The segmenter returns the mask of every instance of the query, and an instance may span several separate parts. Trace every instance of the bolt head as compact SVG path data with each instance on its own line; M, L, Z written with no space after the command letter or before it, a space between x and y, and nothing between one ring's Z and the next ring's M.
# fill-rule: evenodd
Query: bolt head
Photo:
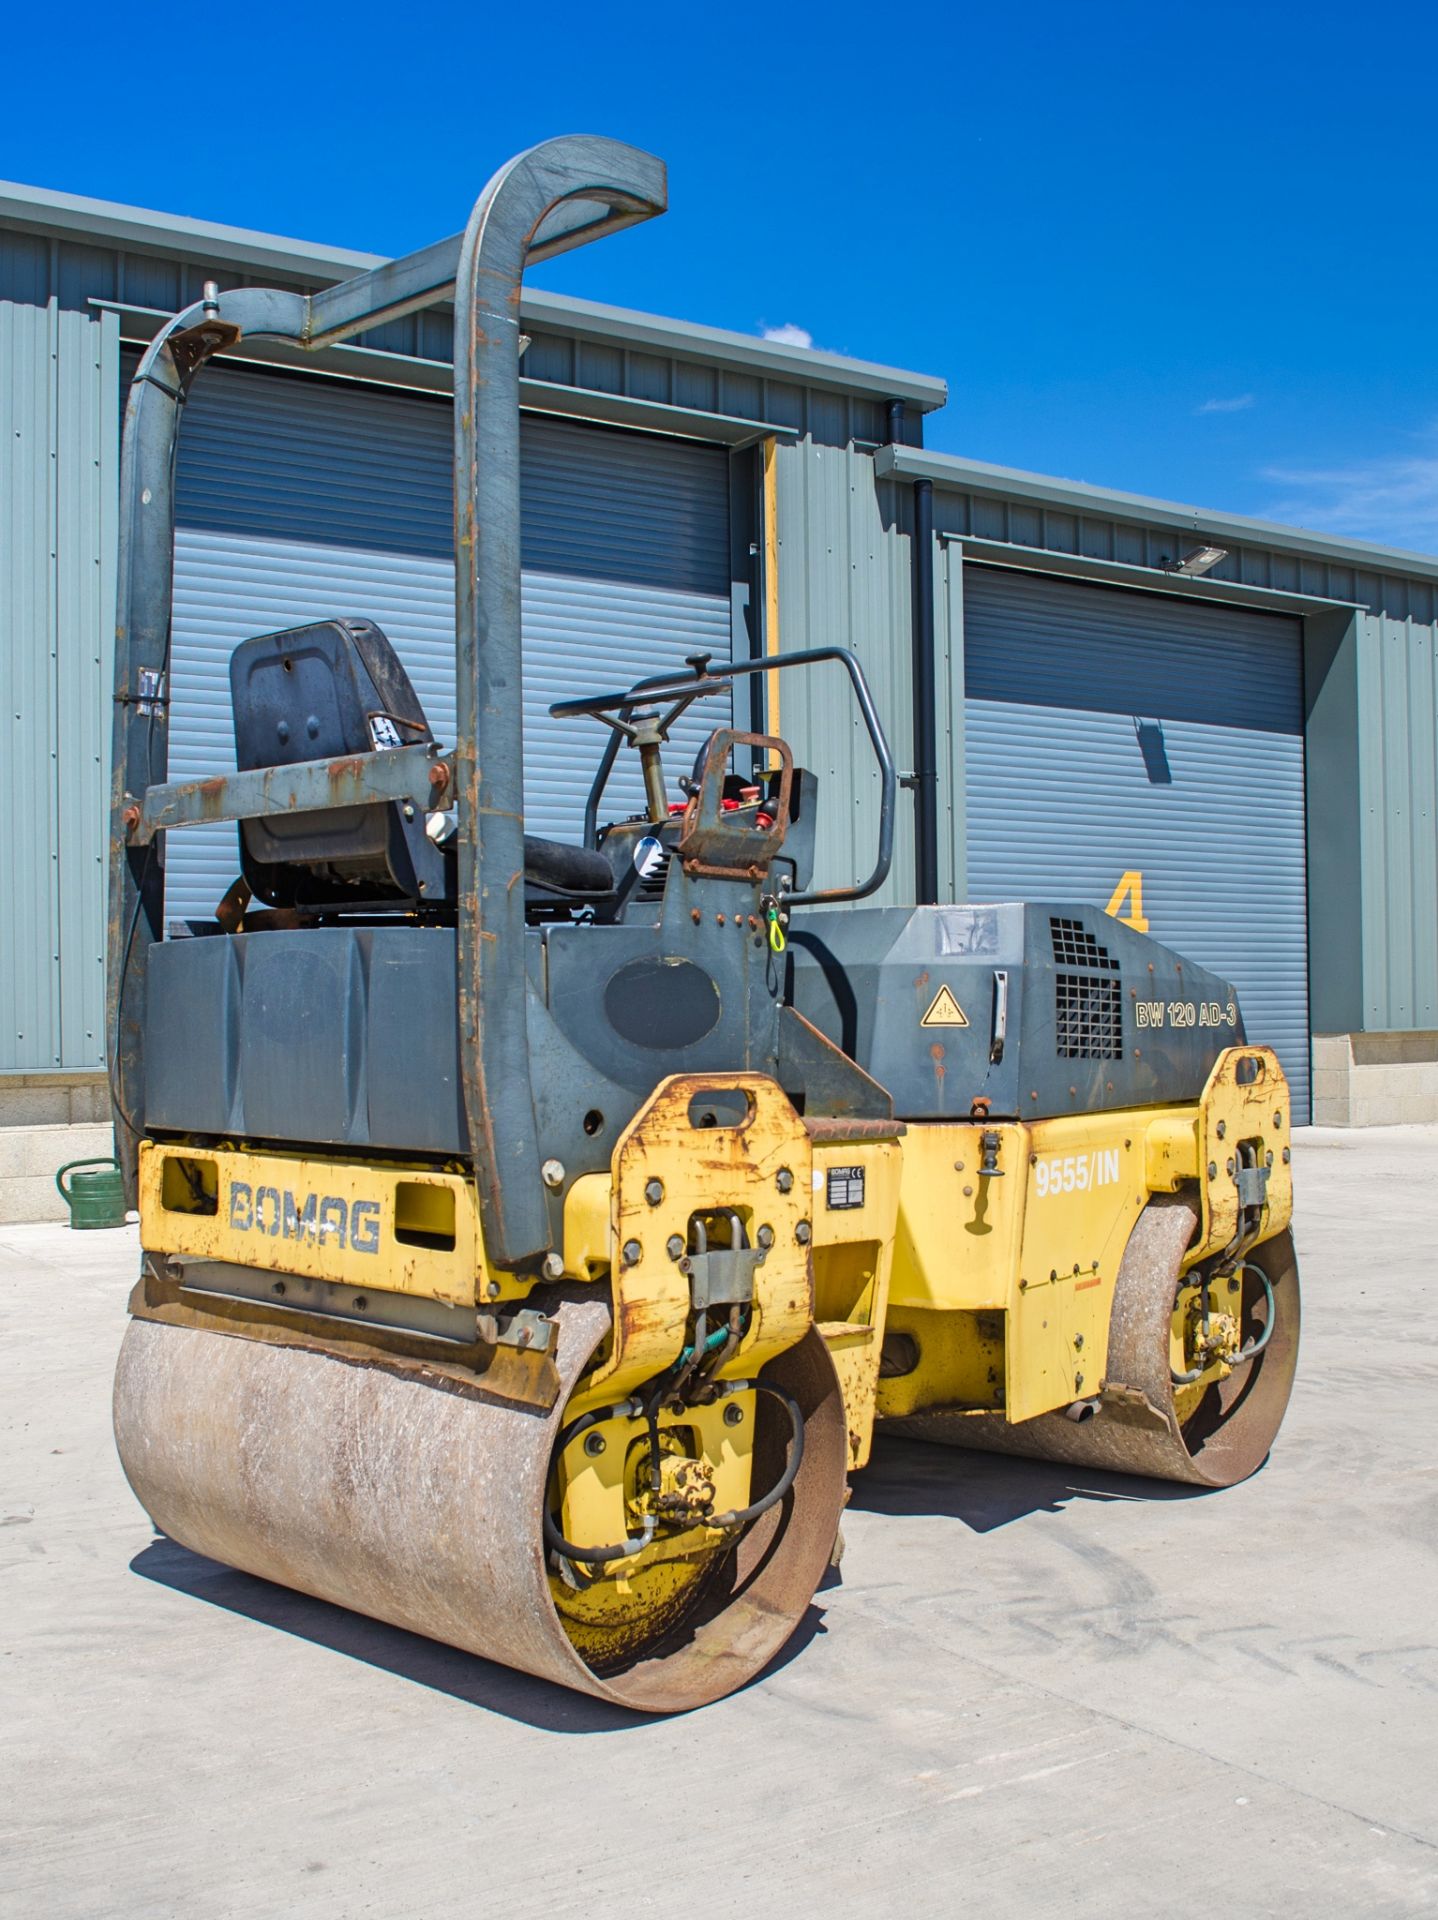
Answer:
M732 1427L741 1424L744 1418L744 1410L737 1402L730 1400L725 1406L723 1416L724 1424Z
M756 1236L756 1243L762 1249L767 1250L772 1247L775 1238L772 1226L764 1224L759 1227Z
M1073 1344L1076 1350L1082 1350L1084 1343L1084 1336L1081 1332L1075 1335Z
M630 1239L623 1244L622 1255L624 1262L627 1266L636 1266L642 1257L642 1245L637 1239Z
M583 1448L585 1453L591 1457L596 1457L603 1454L606 1450L607 1443L604 1436L596 1430L592 1430L584 1437Z
M1210 1161L1207 1168L1207 1177L1211 1180L1216 1179L1218 1170L1216 1162Z
M791 1169L784 1167L777 1172L776 1181L777 1190L782 1194L787 1194L792 1190L794 1183L794 1177Z
M657 1178L651 1178L645 1183L644 1194L647 1203L651 1206L657 1206L663 1199L665 1190L662 1181Z
M486 1294L488 1298L493 1299L498 1297L501 1291L501 1283L497 1280L492 1279L487 1283L486 1290Z
M1283 1123L1283 1116L1281 1111L1275 1111L1273 1124L1275 1128L1281 1130Z
M666 1251L670 1259L676 1261L680 1259L685 1249L685 1243L681 1235L675 1234L670 1236L666 1244Z
M563 1163L555 1157L544 1160L541 1170L541 1177L547 1187L557 1189L563 1184L565 1177L565 1169Z
M807 1220L801 1220L796 1227L796 1239L800 1245L809 1245L812 1235L812 1230L810 1224Z
M556 1251L552 1251L545 1255L542 1267L544 1277L550 1280L557 1280L562 1278L565 1270L563 1256Z
M1226 1135L1226 1124L1225 1120L1221 1119L1217 1122L1216 1133L1218 1138L1223 1139Z
M1282 1160L1285 1165L1289 1164L1291 1159L1290 1149L1287 1146L1282 1151Z

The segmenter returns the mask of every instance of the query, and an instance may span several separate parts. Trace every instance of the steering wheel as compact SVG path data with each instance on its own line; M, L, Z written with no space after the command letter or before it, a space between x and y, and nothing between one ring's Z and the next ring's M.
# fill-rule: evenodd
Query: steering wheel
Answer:
M651 676L623 692L601 693L552 704L547 711L555 719L590 717L604 722L623 738L634 741L639 730L632 717L636 711L668 705L670 710L661 717L654 713L651 723L660 741L667 740L671 726L695 701L728 693L733 673L710 674L711 653L697 653L685 657L693 678L680 677L672 673Z

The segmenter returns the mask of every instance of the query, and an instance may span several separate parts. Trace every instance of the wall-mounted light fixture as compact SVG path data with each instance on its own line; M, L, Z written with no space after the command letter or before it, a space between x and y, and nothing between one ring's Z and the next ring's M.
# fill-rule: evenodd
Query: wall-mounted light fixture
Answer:
M1187 577L1197 577L1207 573L1227 557L1228 550L1215 545L1201 545L1188 552L1180 562L1170 564L1170 570Z

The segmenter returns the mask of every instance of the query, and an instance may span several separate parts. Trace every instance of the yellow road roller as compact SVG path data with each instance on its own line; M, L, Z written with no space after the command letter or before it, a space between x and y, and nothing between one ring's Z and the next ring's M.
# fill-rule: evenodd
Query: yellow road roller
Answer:
M613 141L566 137L519 156L489 182L462 236L318 292L217 288L163 326L139 364L125 418L110 907L109 1020L116 1138L144 1249L115 1383L114 1426L125 1474L158 1528L195 1552L632 1709L679 1710L718 1698L755 1676L786 1642L832 1560L850 1473L865 1466L877 1421L925 1438L1221 1487L1261 1464L1283 1416L1298 1346L1287 1087L1274 1053L1247 1040L1232 986L1084 903L869 907L891 861L898 777L859 663L839 647L726 663L696 654L670 674L557 702L550 712L601 728L582 845L524 833L519 531L519 293L525 265L664 210L663 165ZM300 355L431 303L454 302L457 737L439 741L385 632L350 614L244 640L229 662L237 770L186 784L167 780L176 443L186 395L212 356L265 337ZM873 871L824 890L812 882L820 786L777 734L733 725L736 687L781 671L842 676L874 755L880 807ZM237 877L211 918L165 932L166 837L217 820L235 825ZM610 773L634 753L645 803L635 817L606 818ZM703 702L718 720L693 764L675 768L674 724Z

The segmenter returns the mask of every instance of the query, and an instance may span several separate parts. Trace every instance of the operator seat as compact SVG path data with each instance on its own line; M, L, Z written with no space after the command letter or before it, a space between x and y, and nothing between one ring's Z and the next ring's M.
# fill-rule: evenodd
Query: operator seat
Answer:
M245 640L231 654L230 679L237 766L243 771L436 743L413 685L385 633L370 620L342 617ZM314 812L272 815L239 823L240 866L253 895L273 906L308 911L402 911L454 903L457 859L442 837L431 837L424 811L397 801L380 801ZM614 894L614 873L602 853L526 835L524 845L526 908L600 904Z

